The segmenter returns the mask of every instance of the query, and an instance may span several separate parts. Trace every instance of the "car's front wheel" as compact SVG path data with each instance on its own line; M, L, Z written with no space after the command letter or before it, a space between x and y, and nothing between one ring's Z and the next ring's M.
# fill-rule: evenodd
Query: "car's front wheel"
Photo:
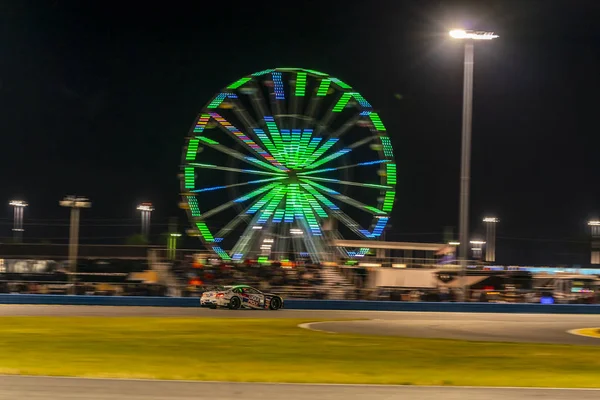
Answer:
M232 297L229 304L229 308L235 310L239 309L241 306L241 300L237 297Z
M269 308L272 310L277 310L281 308L282 304L282 300L278 297L273 297L271 300Z

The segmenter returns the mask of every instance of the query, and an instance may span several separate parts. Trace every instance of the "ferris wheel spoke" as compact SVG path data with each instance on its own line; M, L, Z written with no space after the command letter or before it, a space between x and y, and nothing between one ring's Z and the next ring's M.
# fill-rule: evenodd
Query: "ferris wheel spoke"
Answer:
M302 172L298 173L298 176L304 176L311 175L333 171L346 169L358 167L363 166L367 166L386 163L391 162L391 160L376 160L374 161L364 162L350 165L346 165L338 167L325 168L321 169Z
M352 144L347 147L325 157L319 159L306 166L306 169L311 169L327 163L348 153L353 150L370 142L374 140L378 136L374 135L365 138Z
M229 222L220 230L217 232L215 236L218 237L224 238L228 236L228 234L232 232L239 224L250 219L250 217L243 212L235 217Z
M319 147L317 148L318 144L322 141L322 138L317 137L313 137L307 148L305 155L306 157L304 161L301 165L302 167L306 167L310 165L321 156L334 145L338 142L339 139L330 139L325 142Z
M233 110L239 120L241 121L245 128L248 136L252 135L255 138L267 149L278 163L282 164L286 162L283 156L271 140L265 133L264 129L258 128L258 124L241 104L237 99L234 102L235 106ZM260 121L264 123L266 115L260 96L253 92L251 99L256 98L256 103L255 112L259 113Z
M387 213L374 207L365 204L342 194L330 188L307 179L300 179L301 181L310 185L322 193L327 195L335 199L343 202L356 208L370 213L376 215L387 215Z
M362 183L337 179L325 178L310 176L310 180L326 182L336 183L338 184L354 186L370 188L386 190L389 189L393 189L393 187L388 185Z
M279 185L279 183L272 183L254 190L247 194L225 203L208 211L201 214L201 216L195 218L196 221L200 221L205 220L210 217L219 213L231 207L237 203L241 203L259 195L267 191L271 190ZM247 207L250 208L251 206Z
M231 251L231 257L235 260L239 260L243 258L247 253L252 241L253 237L262 227L259 226L259 229L254 228L259 217L259 214L255 214L252 218L240 238L233 247Z
M208 145L212 148L223 153L240 160L252 165L261 167L267 170L270 170L276 172L286 172L287 170L283 170L271 164L246 155L236 150L232 149L206 137L200 136L196 137L203 141L203 143Z
M198 189L190 190L194 193L199 193L217 190L233 188L234 187L244 186L254 184L270 182L277 180L283 180L287 178L287 176L283 176L279 177L269 178L264 179L256 180L245 182L228 185L216 186Z
M282 170L281 173L249 169L242 169L230 167L221 166L209 164L197 163L189 163L185 166L190 166L196 168L208 169L223 170L221 171L235 172L253 174L267 175L274 176L280 176L284 175Z
M251 152L258 155L278 169L287 171L287 168L282 164L272 155L264 149L224 118L216 113L210 113L210 116L218 123L220 128L233 137L233 138L244 146Z
M306 114L308 117L313 118L315 117L315 114L322 99L328 94L331 82L331 79L327 78L323 78L320 82L317 91L312 95Z
M357 124L358 120L362 117L358 113L357 115L351 118L339 128L335 131L328 137L333 138L338 138L345 134L350 129Z

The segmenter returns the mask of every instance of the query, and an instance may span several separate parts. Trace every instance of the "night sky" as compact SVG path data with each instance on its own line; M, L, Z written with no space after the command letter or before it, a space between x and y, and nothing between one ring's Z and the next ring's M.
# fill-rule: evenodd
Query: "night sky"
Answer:
M326 72L351 84L377 108L392 138L398 165L398 194L388 239L441 242L445 227L457 227L458 219L463 58L462 44L447 37L450 28L461 27L495 31L501 38L475 46L471 229L477 234L484 214L499 216L498 261L508 263L584 264L589 262L587 220L600 212L599 112L600 72L600 0L401 1L359 1L239 2L160 2L134 2L140 6L128 8L127 2L37 1L14 0L0 2L0 126L2 130L0 202L20 197L31 203L26 212L26 238L59 240L68 236L68 211L58 206L58 200L68 193L89 196L94 206L82 216L82 242L109 240L119 242L137 229L136 203L152 200L156 207L154 232L164 231L168 217L178 217L181 228L188 226L184 212L178 209L179 191L178 173L184 137L203 105L225 85L249 73L278 66L297 66ZM1 237L9 237L13 212L7 205L0 221ZM93 224L124 225L98 229Z

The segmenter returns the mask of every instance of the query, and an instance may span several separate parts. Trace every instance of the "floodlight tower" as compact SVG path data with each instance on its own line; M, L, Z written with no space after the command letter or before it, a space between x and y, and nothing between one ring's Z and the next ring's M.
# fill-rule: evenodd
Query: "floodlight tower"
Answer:
M137 210L141 211L141 223L142 235L148 240L149 237L150 227L151 214L154 209L152 203L146 202L137 206Z
M23 225L23 220L24 208L28 206L27 202L20 200L11 200L8 204L14 208L13 231L13 235L15 242L20 243L22 240L24 230Z
M86 197L71 196L67 196L59 202L60 206L71 208L70 219L70 229L69 252L69 257L70 271L69 280L71 284L71 293L76 295L75 285L76 281L77 263L79 236L79 223L80 209L85 208L91 208L91 202Z
M485 262L496 262L496 225L499 221L498 218L492 217L484 217L483 221L486 227L486 241Z
M449 32L451 37L458 40L464 40L464 70L463 93L462 134L461 166L460 187L459 236L459 258L461 265L461 277L465 280L469 250L469 234L468 230L469 210L470 174L471 144L472 110L473 74L474 42L494 39L498 37L491 32L474 31L458 29L454 29Z
M591 264L600 264L600 220L591 220L587 222L590 227L591 233Z

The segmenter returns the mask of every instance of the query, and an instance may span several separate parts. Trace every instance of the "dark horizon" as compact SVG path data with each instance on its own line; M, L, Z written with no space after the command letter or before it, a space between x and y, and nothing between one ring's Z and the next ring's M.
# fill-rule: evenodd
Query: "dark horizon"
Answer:
M596 94L600 89L600 36L595 28L600 6L596 1L536 1L415 1L376 2L368 7L357 1L304 2L287 9L277 3L223 9L221 5L166 5L155 9L105 1L101 5L59 0L46 3L27 1L2 5L3 34L0 40L0 97L5 146L1 161L4 214L0 214L0 238L11 236L12 219L11 198L22 198L30 203L25 213L25 237L68 237L68 210L59 207L58 201L67 194L87 195L94 206L82 213L82 241L119 241L140 230L136 204L147 200L155 204L153 233L165 231L170 217L178 217L180 230L189 227L184 211L179 210L179 167L184 139L200 108L225 85L255 71L286 65L321 70L350 83L378 109L391 137L398 166L397 196L387 240L438 242L443 239L445 227L453 227L457 237L462 95L462 44L448 38L448 29L462 27L490 30L500 35L498 40L476 45L475 58L471 208L471 232L484 236L482 218L489 214L499 217L497 255L498 263L543 264L589 264L589 218L600 216L600 187L594 184L600 173L600 163L594 161L600 142L596 126ZM104 228L91 225L102 223L124 225ZM201 245L190 238L188 246Z

